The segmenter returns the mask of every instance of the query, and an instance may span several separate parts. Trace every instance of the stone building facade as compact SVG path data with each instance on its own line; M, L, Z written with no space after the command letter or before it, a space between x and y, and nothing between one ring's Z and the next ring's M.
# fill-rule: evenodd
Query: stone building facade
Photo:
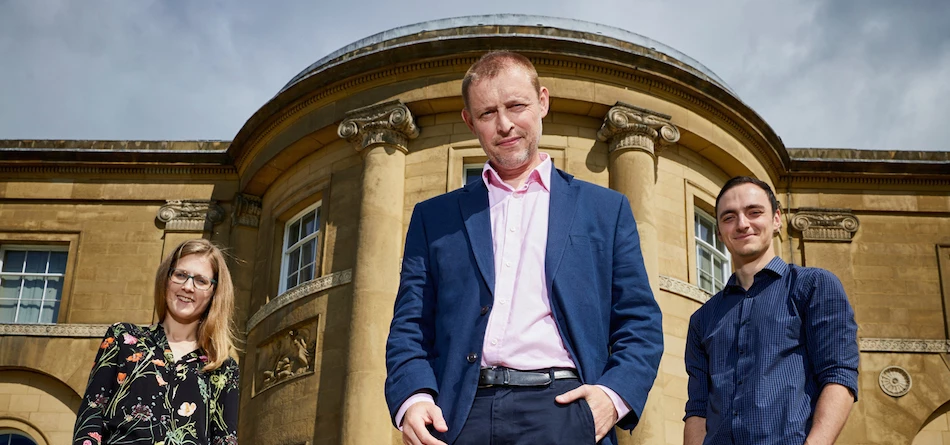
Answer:
M777 134L718 77L694 60L639 35L590 23L528 16L487 16L443 20L398 28L349 45L306 68L251 117L232 141L0 141L0 279L0 434L28 436L37 444L66 445L95 352L106 325L118 321L153 323L151 294L154 270L167 251L186 238L205 237L229 248L238 296L237 324L242 330L241 442L277 445L399 443L383 401L384 351L409 215L417 202L460 187L486 158L461 119L460 81L466 69L487 49L512 49L531 57L553 98L540 143L556 166L581 179L618 190L629 198L638 223L650 281L662 310L666 350L641 426L622 443L681 444L687 377L683 361L688 318L732 271L721 245L711 238L709 217L720 186L734 174L751 174L773 185L782 204L785 230L774 242L786 262L828 268L840 277L856 312L861 346L860 395L839 444L950 444L950 311L950 152L878 151L786 148ZM46 266L43 271L15 269L32 259Z

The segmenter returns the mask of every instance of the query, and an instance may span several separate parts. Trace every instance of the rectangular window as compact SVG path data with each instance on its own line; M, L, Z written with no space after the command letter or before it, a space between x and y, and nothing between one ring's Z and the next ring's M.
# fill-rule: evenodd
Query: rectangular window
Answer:
M281 293L315 278L317 271L317 249L319 241L320 213L320 203L317 203L293 217L285 226L285 233L282 260Z
M724 245L716 235L716 224L714 218L704 211L697 207L694 212L695 216L695 238L697 253L697 274L699 287L710 294L714 294L720 291L731 274L730 256Z
M463 184L466 185L472 182L472 181L481 180L482 174L484 167L484 163L480 164L465 164L463 167Z
M66 246L20 246L10 245L0 247L0 323L56 323L59 312L68 254Z

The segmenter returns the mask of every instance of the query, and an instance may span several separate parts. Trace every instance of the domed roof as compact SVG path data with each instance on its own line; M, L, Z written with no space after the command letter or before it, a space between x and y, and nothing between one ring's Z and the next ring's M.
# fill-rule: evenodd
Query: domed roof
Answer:
M620 28L579 20L544 16L511 14L492 14L440 19L399 27L370 36L341 48L313 63L290 80L280 91L278 95L300 82L344 62L394 48L422 43L460 39L476 39L480 37L525 37L548 40L581 43L628 52L685 70L692 74L720 87L738 99L734 91L718 76L698 61L668 46L649 38Z

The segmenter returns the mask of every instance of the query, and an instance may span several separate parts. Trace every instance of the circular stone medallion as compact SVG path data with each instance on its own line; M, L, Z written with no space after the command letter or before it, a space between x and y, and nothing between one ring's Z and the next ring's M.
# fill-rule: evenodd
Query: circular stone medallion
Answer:
M894 397L900 397L906 395L909 391L912 385L912 379L909 373L901 367L895 366L890 366L883 369L879 376L879 384L882 390L888 395Z

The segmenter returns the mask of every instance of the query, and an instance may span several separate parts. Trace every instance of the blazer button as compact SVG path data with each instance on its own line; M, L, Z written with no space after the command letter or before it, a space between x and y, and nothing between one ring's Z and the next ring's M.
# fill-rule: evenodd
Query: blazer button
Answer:
M486 315L489 311L489 306L483 306L480 311L481 316L482 315Z
M470 363L475 363L477 359L477 354L475 353L471 353L467 355L467 361Z

